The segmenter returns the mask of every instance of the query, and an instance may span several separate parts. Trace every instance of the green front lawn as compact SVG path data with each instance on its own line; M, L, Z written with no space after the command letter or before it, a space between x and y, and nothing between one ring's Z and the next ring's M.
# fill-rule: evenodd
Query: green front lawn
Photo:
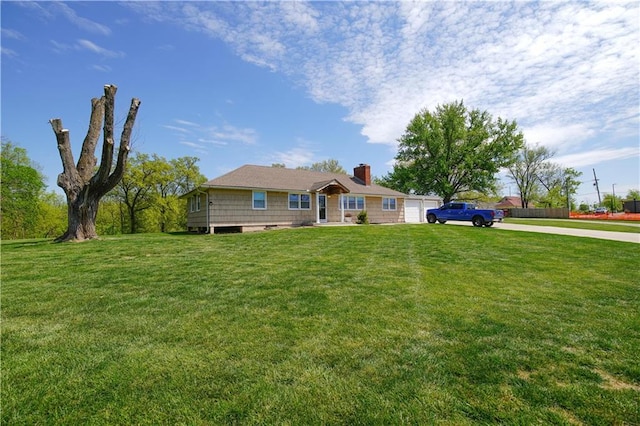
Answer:
M255 233L207 236L183 235L140 235L116 237L78 244L52 244L47 241L2 242L2 417L1 424L461 424L490 423L523 424L640 424L640 252L635 244L610 241L459 226L400 225L396 226L319 227Z

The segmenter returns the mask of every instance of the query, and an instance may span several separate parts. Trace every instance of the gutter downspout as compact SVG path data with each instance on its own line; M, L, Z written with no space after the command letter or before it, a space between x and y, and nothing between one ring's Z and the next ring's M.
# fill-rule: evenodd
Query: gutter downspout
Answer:
M204 194L206 194L206 200L207 210L206 214L207 228L207 233L209 234L213 233L211 232L210 213L210 203L213 203L209 201L209 193L208 191Z

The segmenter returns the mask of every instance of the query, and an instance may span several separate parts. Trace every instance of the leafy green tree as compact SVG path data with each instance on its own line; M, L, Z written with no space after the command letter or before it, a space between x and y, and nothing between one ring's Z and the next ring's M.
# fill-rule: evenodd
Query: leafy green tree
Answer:
M129 229L129 233L136 233L138 228L139 222L138 215L143 211L152 207L154 199L154 189L155 185L154 176L155 170L151 163L149 155L140 153L136 153L136 155L130 158L128 167L115 189L119 199L126 207L126 218Z
M638 190L629 190L626 196L626 200L640 200L640 191Z
M577 191L581 183L578 179L582 173L572 168L563 168L558 164L550 162L544 162L537 175L539 181L546 192L540 196L539 201L551 208L560 207L566 207L571 208L575 202L573 198Z
M605 193L602 199L601 206L606 207L612 212L617 212L623 210L623 201L621 197L609 193Z
M125 214L122 221L128 227L128 232L133 233L141 231L156 231L167 232L173 230L183 229L186 225L186 211L183 201L179 200L180 195L188 192L206 180L199 170L197 163L200 160L196 157L185 157L169 160L155 154L151 155L141 153L137 153L130 161L128 168L113 196L124 205ZM114 224L116 211L112 211L109 218Z
M206 181L205 177L201 174L197 165L199 159L195 157L182 157L168 161L164 158L154 154L152 164L155 170L154 178L155 182L155 196L154 209L159 227L161 232L166 232L186 228L186 210L183 202L179 201L179 196L190 191L200 184Z
M44 178L34 163L29 158L26 150L14 144L10 141L3 139L1 143L1 150L0 154L1 162L0 200L1 212L1 235L3 239L27 238L35 236L39 217L39 198L45 187Z
M508 165L508 171L507 176L517 185L522 202L522 207L527 208L530 202L534 200L541 190L541 181L540 177L546 161L554 155L547 147L537 145L532 147L525 144L518 153L515 161Z
M116 188L103 197L96 221L96 230L99 235L118 235L128 230L128 225L126 207L120 200L117 187Z
M306 167L298 167L298 169L308 170L322 172L326 172L343 174L347 174L346 170L339 164L338 160L334 159L329 159L323 161L314 163L310 166Z
M411 120L399 141L399 147L394 168L390 175L383 179L391 187L400 191L421 194L436 194L443 198L444 202L449 202L456 195L465 192L474 191L489 193L495 189L497 182L496 175L500 168L508 166L512 161L515 154L523 145L523 135L518 129L515 121L507 121L499 118L495 121L488 112L476 109L470 110L461 101L437 106L433 113L425 109L421 111Z
M379 185L399 191L407 194L411 194L416 192L415 178L414 177L412 168L395 166L391 172L384 176L380 177L374 177L373 182ZM428 194L428 192L423 192L424 194Z
M67 207L63 196L55 192L43 193L39 198L38 203L38 220L35 237L51 238L61 234L65 231L67 223Z

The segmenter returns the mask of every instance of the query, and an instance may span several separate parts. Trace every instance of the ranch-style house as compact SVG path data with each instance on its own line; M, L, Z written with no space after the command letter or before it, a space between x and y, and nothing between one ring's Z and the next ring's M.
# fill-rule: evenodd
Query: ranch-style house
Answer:
M245 165L203 184L183 196L187 201L188 215L187 224L188 230L205 233L230 232L239 232L277 227L284 227L328 223L342 223L354 221L361 211L366 210L370 223L394 223L405 222L405 200L410 197L400 192L371 183L370 165L361 164L354 168L354 175L254 165ZM420 207L420 213L414 216L419 218L423 211ZM414 196L412 207L418 201Z

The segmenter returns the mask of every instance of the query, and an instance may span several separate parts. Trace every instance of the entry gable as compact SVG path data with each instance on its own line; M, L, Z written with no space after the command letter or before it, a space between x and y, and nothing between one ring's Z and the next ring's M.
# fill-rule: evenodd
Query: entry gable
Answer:
M351 191L336 179L330 179L332 180L317 182L313 183L309 190L312 192L320 192L325 193L330 195L344 193L348 193Z

